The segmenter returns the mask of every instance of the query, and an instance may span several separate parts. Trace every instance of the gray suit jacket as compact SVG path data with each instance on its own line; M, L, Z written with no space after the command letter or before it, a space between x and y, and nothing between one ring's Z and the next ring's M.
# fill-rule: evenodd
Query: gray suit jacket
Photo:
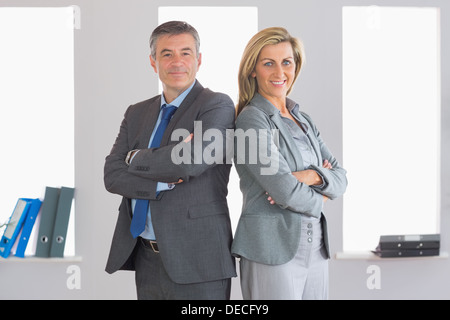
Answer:
M226 197L230 166L225 161L221 164L194 163L194 147L192 147L191 162L176 164L172 161L172 150L185 136L176 141L171 141L171 133L178 128L190 133L194 132L194 121L201 121L203 132L212 128L218 129L225 135L226 130L234 128L235 113L233 103L228 96L203 88L198 81L175 113L164 134L159 148L147 149L150 137L159 114L161 95L128 107L117 137L110 154L106 158L104 169L104 180L106 189L110 192L123 196L106 269L109 274L121 269L133 270L133 253L136 243L129 231L132 216L131 205L131 198L149 199L153 223L162 261L169 276L175 283L194 283L228 278L236 276L234 259L230 251L232 239L231 227ZM175 182L180 178L184 180L172 190L162 192L156 195L156 182ZM128 152L134 149L141 149L128 167L124 161ZM200 145L202 150L212 142L205 141Z
M304 170L302 155L296 146L292 136L283 122L279 110L258 93L238 116L236 122L235 165L240 178L240 187L243 194L243 208L232 246L232 253L260 263L275 265L286 263L292 259L297 251L299 243L301 226L301 214L322 219L324 242L329 258L329 252L326 221L322 213L323 203L323 194L333 199L342 195L347 187L346 172L338 163L324 143L317 128L306 114L302 113L309 123L310 130L318 140L310 139L320 164L325 158L332 164L332 170L325 169L320 166L311 166L321 174L326 183L320 187L311 187L298 181L290 172ZM259 133L268 132L267 138L258 133L257 138L259 147L257 161L251 161L247 152L239 152L239 146L238 132L239 128L245 132L255 130ZM273 166L278 170L269 174L261 174L261 169ZM276 201L275 205L269 204L266 192ZM273 135L272 129L278 129L279 136ZM266 150L260 149L266 145Z

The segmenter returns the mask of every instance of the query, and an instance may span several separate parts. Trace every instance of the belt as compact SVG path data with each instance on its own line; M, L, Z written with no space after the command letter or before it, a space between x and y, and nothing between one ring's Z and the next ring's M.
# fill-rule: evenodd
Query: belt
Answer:
M153 252L158 253L159 253L159 249L156 241L152 240L145 239L141 237L138 238L140 238L143 245L147 248L149 248L153 250Z

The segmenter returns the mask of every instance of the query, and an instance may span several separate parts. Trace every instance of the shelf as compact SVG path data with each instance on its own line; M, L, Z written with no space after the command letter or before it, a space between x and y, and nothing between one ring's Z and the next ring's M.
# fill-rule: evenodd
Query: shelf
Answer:
M376 255L370 251L349 251L347 252L337 252L335 256L335 260L378 260L382 261L389 260L403 261L408 260L415 260L420 259L418 260L429 259L448 259L448 252L440 252L440 256L428 256L406 257L396 257L382 258Z

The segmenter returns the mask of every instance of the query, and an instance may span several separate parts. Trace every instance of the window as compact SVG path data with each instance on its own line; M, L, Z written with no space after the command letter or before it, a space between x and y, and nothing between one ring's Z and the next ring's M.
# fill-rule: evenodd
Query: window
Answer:
M3 149L0 165L3 169L1 186L0 222L6 222L11 214L19 197L44 198L45 187L74 186L74 44L73 29L74 11L73 7L55 8L22 8L4 7L0 9L0 42L2 46L0 53L0 106L3 120L0 129L0 143ZM73 255L74 250L73 235L73 212L72 210L65 248L65 255Z
M410 234L439 233L440 193L440 62L439 39L439 12L438 8L386 7L371 6L367 7L343 7L343 122L344 166L348 171L349 186L344 196L343 251L365 251L375 249L381 234Z
M216 91L228 94L236 105L238 97L238 69L243 51L249 40L258 30L257 7L201 7L189 6L187 7L159 7L159 24L172 20L179 20L188 22L198 31L200 38L200 51L202 55L202 61L197 78L202 85ZM239 178L233 166L228 187L228 202L233 230L235 230L242 209L242 195L239 188Z

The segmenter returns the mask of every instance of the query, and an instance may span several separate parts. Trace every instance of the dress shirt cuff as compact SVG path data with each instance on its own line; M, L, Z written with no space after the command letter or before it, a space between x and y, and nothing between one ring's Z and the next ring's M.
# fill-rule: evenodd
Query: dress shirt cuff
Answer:
M157 192L165 191L170 190L172 190L175 186L175 184L171 183L158 182L157 185Z
M139 151L139 149L136 149L129 151L125 159L126 164L129 165L130 165L130 164L135 156Z

